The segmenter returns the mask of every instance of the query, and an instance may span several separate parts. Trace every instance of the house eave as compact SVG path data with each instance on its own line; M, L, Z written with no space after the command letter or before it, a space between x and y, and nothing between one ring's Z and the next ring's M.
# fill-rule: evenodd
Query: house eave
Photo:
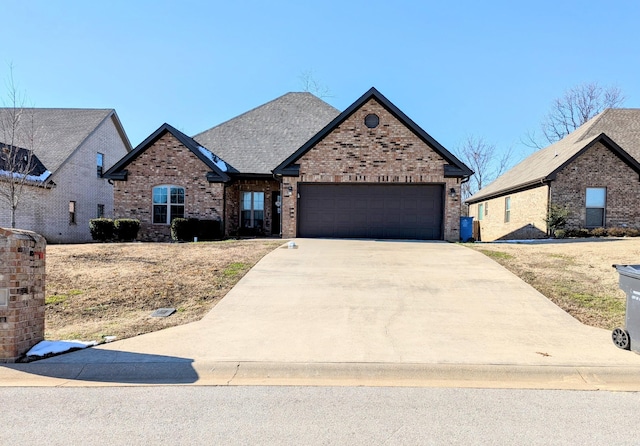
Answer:
M548 185L553 179L547 177L543 177L532 181L496 191L496 192L474 198L473 197L466 200L465 199L465 203L469 205L509 195L509 194L516 193L532 189L543 186Z

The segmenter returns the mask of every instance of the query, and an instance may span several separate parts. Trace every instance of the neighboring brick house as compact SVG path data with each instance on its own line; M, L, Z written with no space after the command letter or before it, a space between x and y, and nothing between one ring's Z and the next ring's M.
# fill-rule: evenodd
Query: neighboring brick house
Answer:
M549 236L546 220L549 207L553 204L566 208L569 212L567 228L626 227L640 228L640 130L640 109L607 109L561 140L533 154L467 200L469 212L479 223L480 240L487 241L502 239L542 238Z
M20 109L22 115L33 128L31 132L22 130L12 145L29 149L45 170L24 189L16 215L16 227L33 231L44 236L49 243L76 243L92 241L88 221L99 216L113 217L113 187L102 175L112 164L133 149L114 109L39 109ZM10 227L11 223L8 201L2 200L0 204L0 227ZM0 109L0 114L12 113L14 109Z
M174 216L222 220L226 234L281 235L285 237L339 237L459 240L460 185L473 173L376 90L372 88L342 113L309 93L290 93L191 138L165 124L104 174L115 183L116 216L138 218L142 222L141 240L170 240L169 224Z

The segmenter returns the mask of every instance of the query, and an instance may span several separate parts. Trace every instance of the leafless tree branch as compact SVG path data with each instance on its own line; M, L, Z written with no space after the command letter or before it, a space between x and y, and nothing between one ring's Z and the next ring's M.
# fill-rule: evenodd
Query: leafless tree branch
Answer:
M0 196L9 207L11 214L11 227L16 228L16 213L19 206L25 185L32 181L30 177L36 167L33 153L35 141L35 119L32 110L25 108L25 97L19 93L14 80L13 67L9 65L9 79L5 82L6 94L6 99L2 101L4 108L0 110Z
M540 125L542 138L538 139L533 132L528 134L522 144L538 149L560 140L580 126L607 108L615 108L621 106L625 99L624 94L617 86L602 87L596 82L581 84L566 91L562 97L554 99L549 112Z
M462 191L463 199L467 198L494 180L501 175L510 167L513 156L513 152L511 148L502 152L497 151L495 145L487 143L484 139L470 136L463 142L458 151L460 153L463 160L475 173L470 180L462 185Z
M315 75L314 70L310 69L302 72L299 76L302 91L309 92L322 99L322 98L333 97L330 89L326 85L322 84L316 79Z

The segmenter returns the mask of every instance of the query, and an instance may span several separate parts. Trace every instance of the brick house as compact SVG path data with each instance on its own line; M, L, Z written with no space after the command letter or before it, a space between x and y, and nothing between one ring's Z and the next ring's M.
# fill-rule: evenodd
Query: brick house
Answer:
M115 216L138 218L142 223L141 240L169 240L171 219L177 216L222 220L226 234L281 235L285 237L337 237L459 240L460 184L472 174L470 170L376 90L372 88L342 113L309 93L290 93L191 138L165 124L104 174L115 183Z
M640 227L640 133L640 109L607 109L581 126L561 140L533 154L465 201L469 206L469 215L479 222L480 240L489 241L503 239L543 238L549 237L546 221L548 209L552 204L564 207L569 211L567 227L576 228L619 227Z
M92 241L88 221L99 216L113 217L113 187L101 174L133 148L114 109L19 109L23 121L17 128L17 137L12 141L0 141L5 147L12 146L12 150L31 152L36 169L32 174L33 180L26 183L16 214L16 227L42 234L49 243L78 243ZM11 227L11 215L9 204L6 200L0 200L0 227ZM0 108L0 118L4 118L16 109ZM25 131L26 125L34 127L32 131Z

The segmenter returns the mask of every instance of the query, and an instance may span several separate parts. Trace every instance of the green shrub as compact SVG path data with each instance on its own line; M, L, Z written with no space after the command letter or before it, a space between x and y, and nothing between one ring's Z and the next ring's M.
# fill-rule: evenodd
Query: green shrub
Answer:
M217 220L207 220L203 219L198 221L197 228L197 236L199 240L206 241L218 240L222 238L222 234L221 221Z
M564 229L567 223L567 220L570 214L570 212L566 207L551 203L548 209L546 220L547 226L551 234L555 234L555 229Z
M113 238L115 231L115 227L113 219L103 218L98 218L96 219L91 219L89 228L93 240L104 242Z
M174 218L171 223L171 238L175 241L189 241L193 240L193 222L188 219L184 218Z
M114 223L117 236L118 240L125 241L131 241L135 240L139 231L140 227L140 221L136 219L128 219L124 218L122 219L116 219Z
M595 228L590 231L591 236L598 237L606 237L607 235L607 231L605 228L599 227L600 228Z
M567 231L563 229L556 229L554 232L554 237L557 239L563 239L567 237Z

